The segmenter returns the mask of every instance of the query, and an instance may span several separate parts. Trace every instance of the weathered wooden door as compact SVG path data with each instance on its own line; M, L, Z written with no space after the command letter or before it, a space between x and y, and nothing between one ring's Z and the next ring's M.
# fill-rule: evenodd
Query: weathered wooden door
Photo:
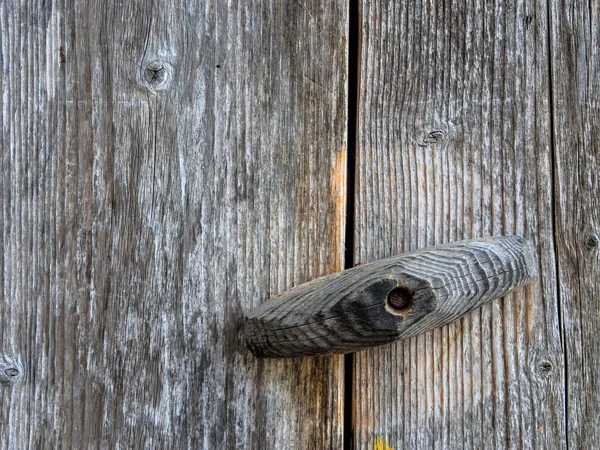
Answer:
M0 255L0 448L246 448L250 449L553 448L592 448L600 446L599 326L600 236L598 157L600 70L596 48L600 33L599 2L583 2L373 1L169 2L160 0L131 2L0 0L1 104ZM245 349L242 332L244 314L275 293L318 276L405 251L464 238L507 233L522 233L539 249L540 275L538 282L442 328L410 340L351 355L290 360L255 360Z

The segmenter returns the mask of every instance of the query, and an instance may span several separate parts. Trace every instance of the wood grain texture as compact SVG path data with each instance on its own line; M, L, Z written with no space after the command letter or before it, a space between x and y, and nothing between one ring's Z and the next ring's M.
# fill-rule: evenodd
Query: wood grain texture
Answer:
M565 448L565 438L563 366L554 254L548 32L547 4L534 2L433 1L429 2L361 1L360 81L357 156L357 201L355 263L365 263L399 253L446 242L480 236L514 233L527 237L538 251L540 281L513 294L509 301L498 300L452 324L410 340L358 353L355 357L355 437L358 450L385 444L395 449L458 448Z
M598 171L600 166L600 62L598 54L598 42L600 38L599 1L569 2L558 0L552 2L551 18L553 99L555 149L556 236L558 255L558 271L566 363L567 412L568 448L598 448L600 444L600 338L598 332L600 324L600 179Z
M343 365L341 357L258 362L246 349L241 334L242 319L249 310L280 290L343 268L346 154L347 3L343 2L228 2L136 1L129 2L8 0L0 2L1 96L0 266L0 370L0 423L0 448L277 448L283 442L286 448L338 448L342 447Z
M348 353L418 335L447 324L490 301L504 295L536 278L538 262L532 246L519 235L472 240L432 247L356 267L297 286L261 305L249 315L246 327L248 348L258 357L289 357L324 354Z

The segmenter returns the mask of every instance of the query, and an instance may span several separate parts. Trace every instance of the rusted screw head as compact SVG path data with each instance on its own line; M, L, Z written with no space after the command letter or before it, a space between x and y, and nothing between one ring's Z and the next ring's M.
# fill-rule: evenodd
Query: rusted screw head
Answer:
M405 286L397 286L388 292L386 299L386 305L389 311L393 313L393 314L402 315L409 313L413 309L414 303L413 292Z

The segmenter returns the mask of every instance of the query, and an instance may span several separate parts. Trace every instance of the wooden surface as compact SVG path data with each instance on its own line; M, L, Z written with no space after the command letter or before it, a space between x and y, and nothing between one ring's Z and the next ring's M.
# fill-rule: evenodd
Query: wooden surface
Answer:
M555 265L551 125L547 4L538 2L488 3L473 1L391 2L361 2L361 37L357 161L355 262L367 263L397 253L464 238L507 233L520 233L533 242L539 253L539 282L504 299L497 301L452 324L409 341L359 353L355 356L354 403L356 448L424 449L429 448L564 448L566 436L565 417L565 379ZM562 67L554 78L563 76L570 96L563 102L574 102L572 79ZM565 143L564 152L576 152L576 146ZM581 155L591 170L593 158ZM575 168L564 166L565 176ZM574 18L577 27L586 25Z
M554 135L556 148L555 170L556 174L555 192L556 196L556 238L558 254L558 275L560 282L561 313L565 353L565 383L567 387L566 408L566 423L569 448L598 448L600 444L600 324L600 129L599 97L600 93L600 61L598 57L598 41L600 37L599 1L581 2L553 1L552 6L552 21L551 36L553 44L552 62Z
M356 267L297 286L261 305L248 316L246 334L249 348L257 357L288 357L325 354L348 353L418 335L447 324L488 302L502 296L535 279L538 265L536 252L526 240L519 236L505 236L470 240L418 250Z
M130 2L4 0L0 4L0 161L0 448L130 448L281 448L341 448L344 432L346 448L594 448L600 443L598 252L600 248L598 154L600 73L597 56L600 3L556 0L547 2L369 1L344 2L284 1L240 6L233 2L134 1ZM344 392L342 357L256 361L245 348L241 333L243 316L275 293L343 267L347 189L356 193L354 263L365 263L430 245L495 234L522 233L538 250L539 282L427 335L354 355L352 392ZM358 77L356 186L346 177L347 147L351 162L353 142L347 142L348 78ZM348 73L348 36L359 33L358 71ZM353 420L344 425L344 398L352 402ZM349 29L352 10L359 16L356 29Z
M342 357L259 362L246 349L240 332L244 314L278 291L343 267L346 157L347 6L343 1L325 6L315 1L269 3L157 1L118 2L64 1L44 2L9 0L0 3L1 94L0 273L0 443L2 449L49 448L282 448L341 448L343 416Z

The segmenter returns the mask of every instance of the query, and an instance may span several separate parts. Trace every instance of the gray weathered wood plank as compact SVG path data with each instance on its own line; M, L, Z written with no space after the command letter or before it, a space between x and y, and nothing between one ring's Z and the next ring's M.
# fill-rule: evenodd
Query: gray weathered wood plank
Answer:
M537 277L537 254L529 242L519 236L510 235L462 241L428 248L395 256L322 277L295 287L262 304L249 314L245 330L248 346L257 357L294 357L311 355L349 353L402 339L407 339L448 324L490 301L506 295Z
M8 0L0 3L1 95L0 262L0 367L9 371L0 380L0 449L31 448L341 448L343 416L343 359L336 357L282 361L257 361L246 349L240 332L244 314L277 291L343 268L346 152L347 2L231 2L137 1L129 2Z
M567 416L568 448L598 448L600 444L600 339L598 332L600 328L600 117L599 105L600 85L600 60L598 54L598 41L600 37L599 1L588 2L555 0L552 4L551 16L553 100L555 151L556 238L558 254L558 276L566 362Z
M361 40L356 199L357 203L355 261L365 263L399 253L455 240L496 234L519 233L532 241L539 254L539 282L515 293L509 301L497 301L450 325L414 339L358 353L355 357L355 436L358 449L389 446L393 448L565 448L563 365L554 255L547 4L535 2L434 1L430 2L361 1Z

